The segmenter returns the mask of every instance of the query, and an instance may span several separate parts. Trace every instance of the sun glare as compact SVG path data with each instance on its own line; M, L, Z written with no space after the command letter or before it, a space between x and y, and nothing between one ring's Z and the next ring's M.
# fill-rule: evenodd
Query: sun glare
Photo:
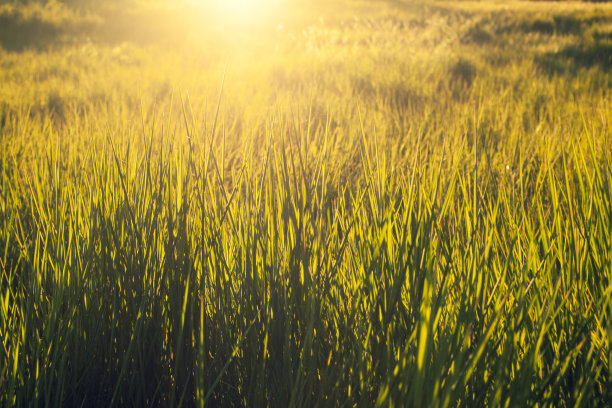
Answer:
M256 10L257 6L261 6L263 2L255 0L217 0L218 7L228 12L237 14L241 14L245 13L249 14Z
M227 23L240 24L246 24L259 22L277 11L283 0L191 0L191 2L199 6L205 12L212 12L218 18Z

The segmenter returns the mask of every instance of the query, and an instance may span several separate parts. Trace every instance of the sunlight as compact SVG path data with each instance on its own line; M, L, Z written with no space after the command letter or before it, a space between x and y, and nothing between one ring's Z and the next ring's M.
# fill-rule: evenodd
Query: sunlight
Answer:
M225 11L233 15L249 15L257 11L257 9L261 7L265 7L265 2L254 0L217 0L217 4L220 9Z
M228 23L237 24L241 25L255 23L259 22L277 11L279 6L285 0L188 0L193 4L199 7L204 11L213 12L216 17Z

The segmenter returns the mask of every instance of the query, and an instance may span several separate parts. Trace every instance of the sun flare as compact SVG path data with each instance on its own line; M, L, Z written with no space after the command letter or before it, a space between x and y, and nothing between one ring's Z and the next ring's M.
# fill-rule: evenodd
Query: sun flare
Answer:
M253 23L263 20L268 16L276 12L284 0L189 0L194 4L204 11L213 13L218 18L224 21L238 24Z
M255 10L259 7L264 6L264 2L256 0L217 0L216 2L218 7L232 13L246 13L251 12Z

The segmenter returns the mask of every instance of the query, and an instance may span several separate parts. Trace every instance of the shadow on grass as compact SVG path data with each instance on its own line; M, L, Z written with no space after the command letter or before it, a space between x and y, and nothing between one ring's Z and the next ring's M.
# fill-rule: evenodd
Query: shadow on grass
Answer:
M187 21L185 16L177 13L171 14L156 9L126 10L121 9L105 11L95 15L79 15L69 9L51 10L35 7L25 8L0 6L0 47L8 51L20 52L28 49L43 50L58 45L77 43L87 39L98 43L114 45L129 42L138 44L163 43L174 44L185 39L188 26L194 26L195 17L191 16Z
M180 30L174 27L168 27L168 23L160 23L161 19L153 19L121 14L105 16L105 20L97 21L52 22L36 18L36 16L26 18L8 13L0 14L0 47L8 51L20 52L28 49L43 50L58 45L77 42L88 39L101 43L116 44L127 42L142 44L158 41L163 38L160 33L169 34L165 36L172 38L172 34Z
M583 29L581 20L573 16L559 15L553 16L552 20L544 19L537 19L527 22L527 21L520 24L519 29L526 33L536 33L552 35L552 34L563 35L574 35L581 34Z
M536 18L532 17L519 21L513 21L501 25L494 29L496 34L514 34L518 32L525 34L556 35L560 36L581 35L596 24L607 24L612 22L611 16L603 15L582 16L576 15L566 15L561 14L543 18L542 16Z
M556 73L565 73L576 74L579 69L585 68L598 67L605 71L612 72L612 42L606 41L607 42L597 41L590 45L570 45L557 52L543 54L536 59L540 66L547 72L551 74Z
M10 14L0 15L0 45L5 49L11 51L21 51L29 48L42 49L53 43L58 42L62 32L61 28L53 23L32 19L28 19L22 20Z
M610 17L602 15L598 15L585 17L569 15L557 15L549 17L531 17L520 19L500 15L495 18L485 18L477 22L467 29L461 37L461 42L465 44L471 44L481 46L495 43L502 35L513 36L520 34L526 35L533 34L538 34L544 36L581 36L590 30L593 25L598 24L607 24L612 22Z

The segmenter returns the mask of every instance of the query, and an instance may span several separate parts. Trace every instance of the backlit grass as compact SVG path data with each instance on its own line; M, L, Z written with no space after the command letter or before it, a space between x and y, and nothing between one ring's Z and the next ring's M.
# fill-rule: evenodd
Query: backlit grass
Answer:
M607 406L612 400L612 235L612 155L609 125L612 117L612 7L579 2L561 6L542 3L436 3L371 1L298 3L244 27L198 17L194 8L134 5L123 13L112 8L1 6L0 15L25 31L42 21L53 28L54 37L16 40L0 35L0 215L0 406ZM156 30L131 30L159 20ZM129 15L126 26L113 13Z

